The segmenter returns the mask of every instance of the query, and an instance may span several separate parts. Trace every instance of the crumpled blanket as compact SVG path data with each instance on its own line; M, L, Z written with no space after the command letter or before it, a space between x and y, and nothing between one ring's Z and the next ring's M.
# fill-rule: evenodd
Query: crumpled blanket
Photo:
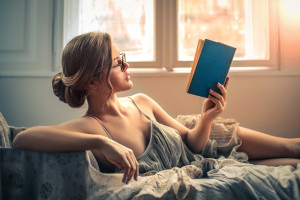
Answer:
M201 160L196 160L192 165L188 165L181 168L176 167L168 170L161 171L153 175L147 176L140 176L137 181L132 181L126 185L121 182L122 174L105 174L100 172L93 165L91 161L91 157L88 152L68 153L44 153L20 150L9 148L1 148L2 199L123 199L216 199L300 199L300 164L296 170L290 166L273 167L259 166L239 162L229 159L213 159L205 158Z
M199 156L189 165L179 168L176 167L171 169L161 171L154 174L142 175L138 177L138 181L131 181L126 185L121 182L123 174L115 174L100 173L96 160L90 151L80 152L43 153L43 152L28 151L11 148L11 141L6 140L12 135L16 135L20 128L8 127L0 112L1 149L0 147L0 174L1 176L0 199L56 199L144 199L256 199L300 199L300 163L295 170L292 166L273 167L252 165L252 164L239 162L230 158L221 157L216 159Z
M94 166L92 154L87 152L69 153L44 153L20 150L9 148L1 148L1 159L2 199L123 199L217 199L300 199L300 165L295 169L290 166L273 167L259 166L243 163L230 159L213 159L205 158L201 160L196 160L192 165L188 165L181 168L176 167L168 170L161 171L153 175L145 176L139 176L138 181L131 181L126 185L121 182L122 174L106 174L102 173Z

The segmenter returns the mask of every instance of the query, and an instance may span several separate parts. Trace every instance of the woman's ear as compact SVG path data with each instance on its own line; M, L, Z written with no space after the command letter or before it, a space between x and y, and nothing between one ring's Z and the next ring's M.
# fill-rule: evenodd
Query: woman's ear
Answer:
M93 89L91 90L96 89L97 89L99 85L99 81L97 79L93 78L91 78L88 83L88 89Z

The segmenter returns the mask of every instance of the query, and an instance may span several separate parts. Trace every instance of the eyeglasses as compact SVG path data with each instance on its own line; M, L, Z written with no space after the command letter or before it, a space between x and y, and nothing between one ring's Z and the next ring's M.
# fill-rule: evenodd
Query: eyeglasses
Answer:
M120 53L120 58L117 58L117 60L118 64L113 66L112 68L117 68L115 67L121 66L121 70L122 72L126 71L127 67L128 69L128 64L125 64L126 60L126 56L125 53Z

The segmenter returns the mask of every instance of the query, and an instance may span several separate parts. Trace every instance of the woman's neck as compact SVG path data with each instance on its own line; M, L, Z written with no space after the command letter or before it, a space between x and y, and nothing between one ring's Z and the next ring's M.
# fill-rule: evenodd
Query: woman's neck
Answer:
M89 97L88 100L88 109L86 113L87 115L91 115L101 118L105 115L114 115L112 116L121 115L119 116L123 115L126 110L125 109L120 102L116 94L114 93L112 93L108 100L105 96L105 98L93 97Z

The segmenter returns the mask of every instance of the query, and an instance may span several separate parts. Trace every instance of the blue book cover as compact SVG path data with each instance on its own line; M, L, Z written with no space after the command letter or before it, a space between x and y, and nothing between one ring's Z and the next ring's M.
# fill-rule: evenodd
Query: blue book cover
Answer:
M195 55L195 56L189 80L187 87L187 92L191 94L207 98L209 94L209 89L212 89L220 93L220 91L217 87L218 82L224 85L225 80L229 71L230 66L234 56L236 48L227 45L222 43L206 39L204 40L199 40Z

